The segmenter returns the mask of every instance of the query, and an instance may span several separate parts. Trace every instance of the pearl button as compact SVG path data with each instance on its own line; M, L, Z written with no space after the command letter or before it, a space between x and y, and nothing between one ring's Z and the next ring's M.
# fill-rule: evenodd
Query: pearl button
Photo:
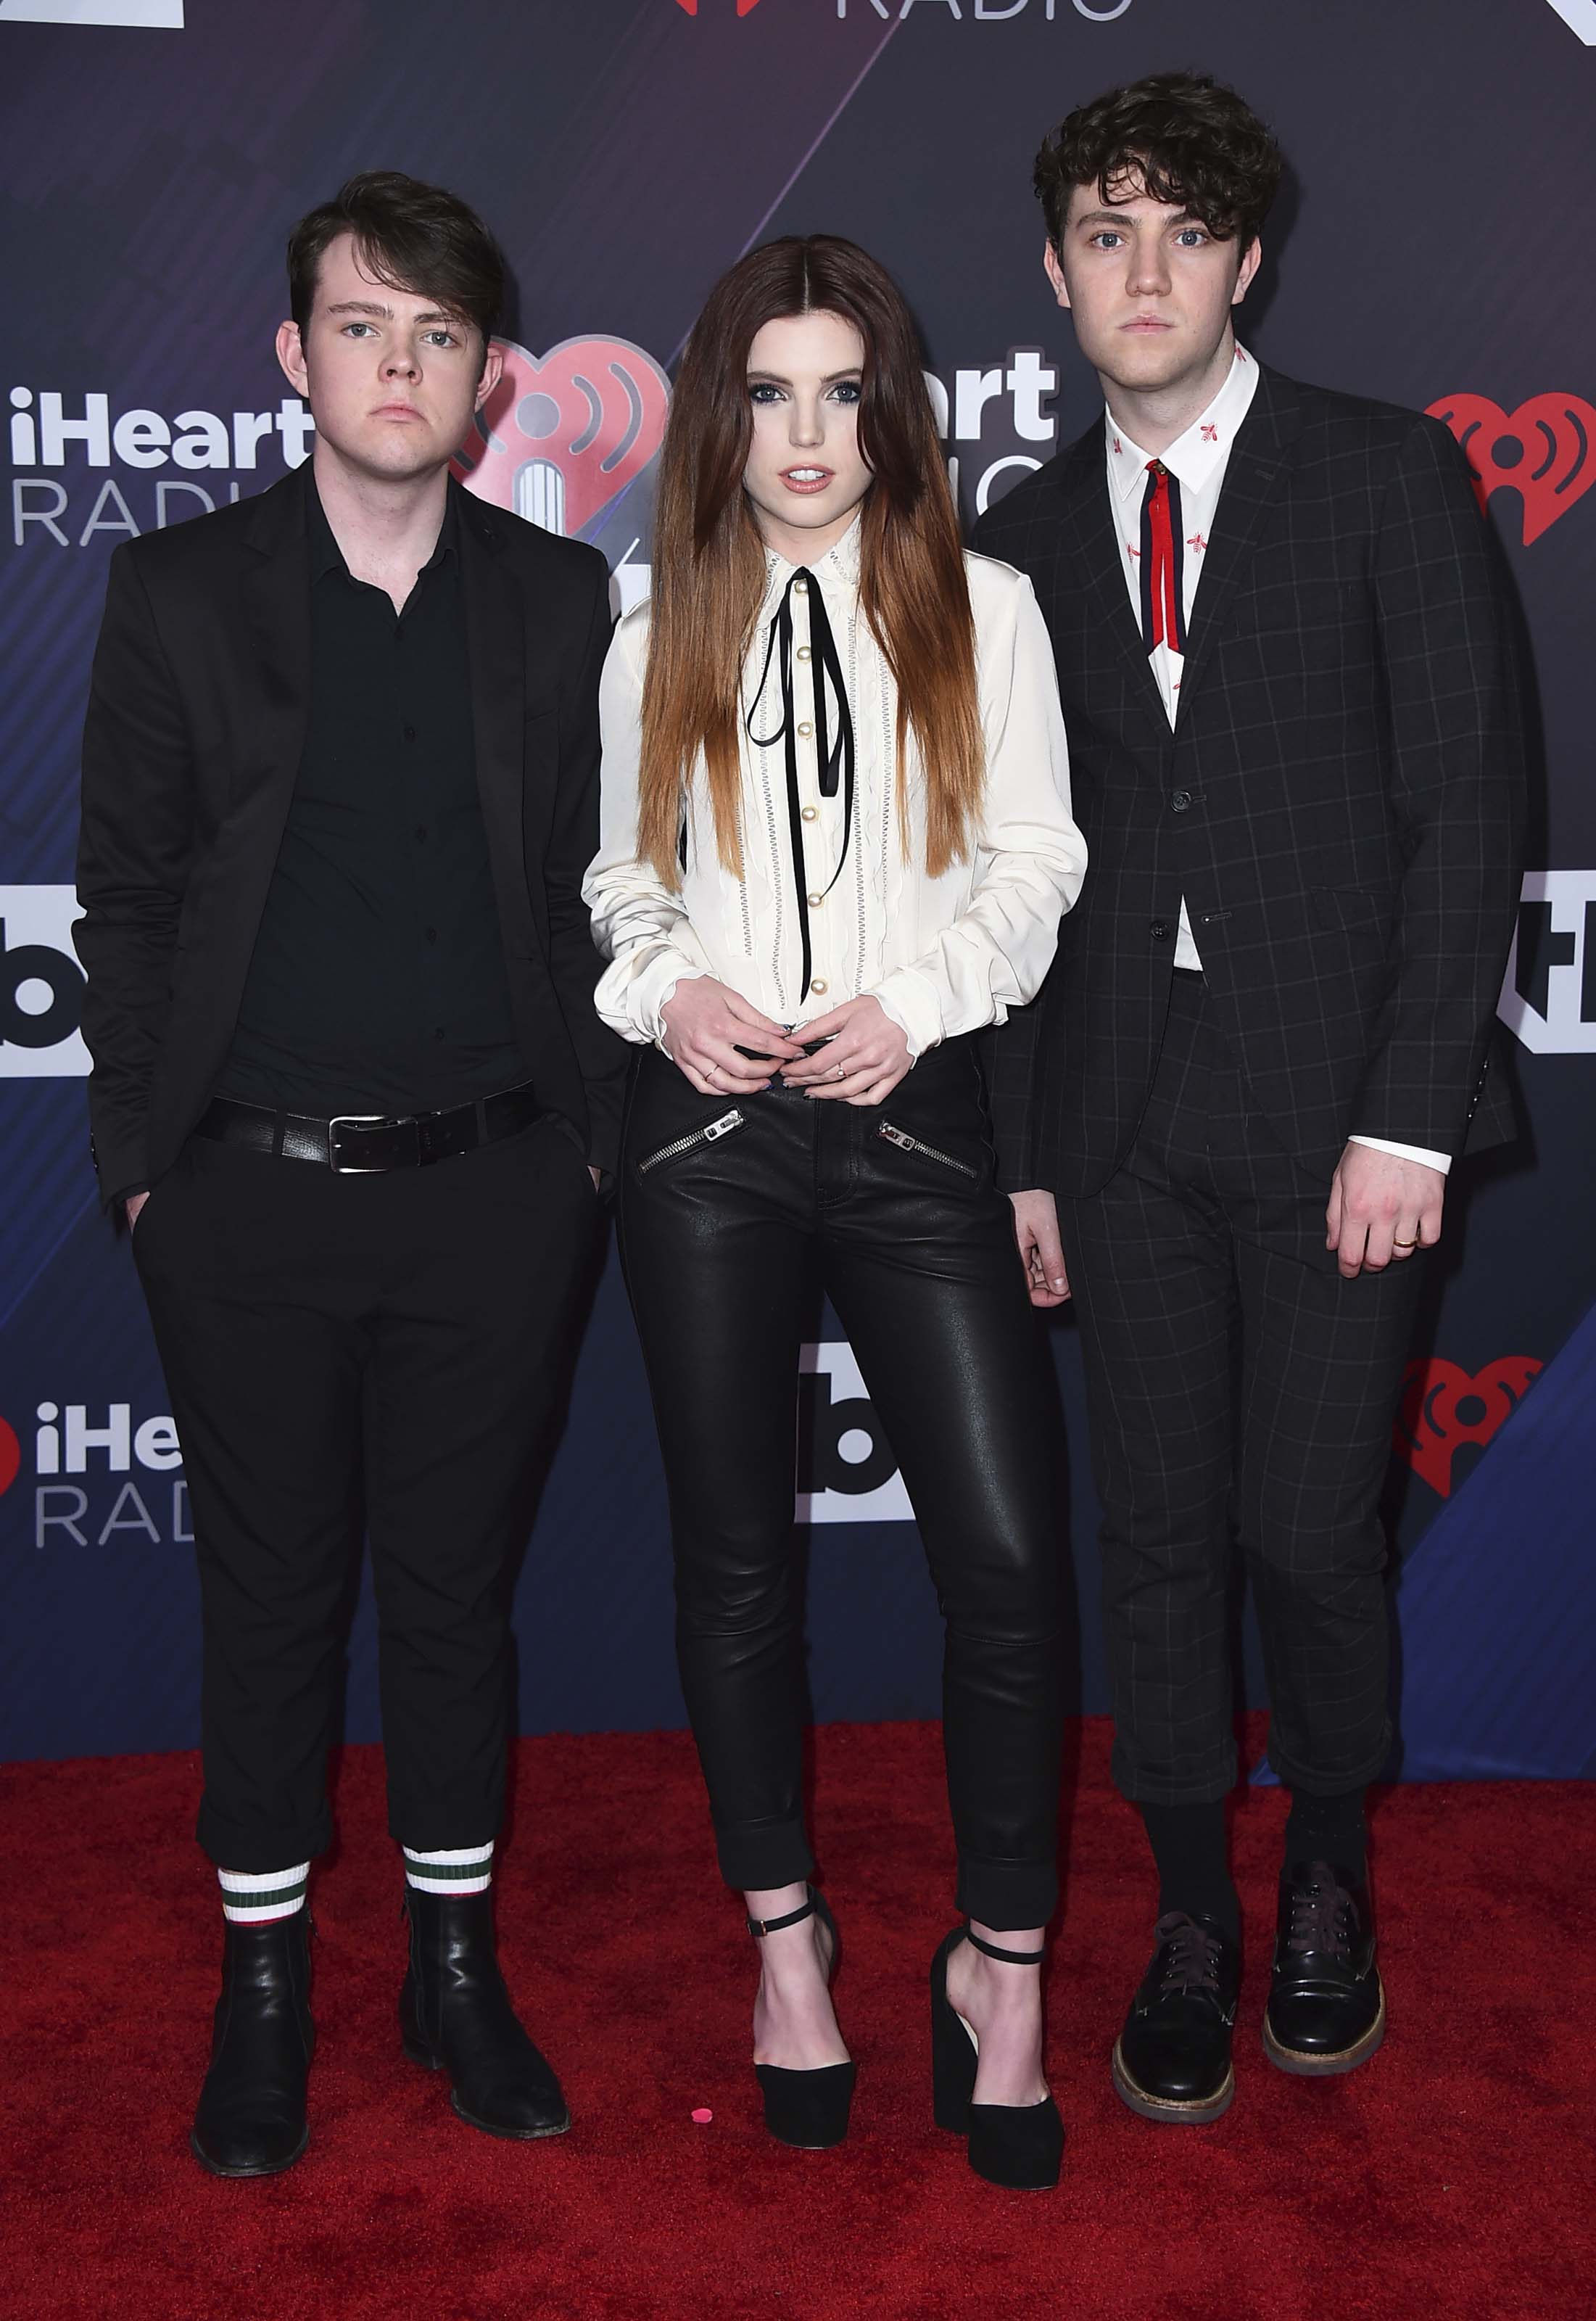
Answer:
M796 658L799 661L806 663L812 660L812 650L807 646L798 647Z
M809 584L805 578L800 578L795 579L793 585L793 593L800 596L804 596L808 594Z
M816 908L821 906L824 899L822 895L817 892L811 892L806 898L810 907Z
M818 809L812 806L802 808L802 818L807 822L812 822L818 818Z
M812 979L810 987L812 993L817 996L824 995L828 988L826 979L819 978Z
M813 731L812 723L805 722L800 724L797 728L798 736L806 740L812 737Z

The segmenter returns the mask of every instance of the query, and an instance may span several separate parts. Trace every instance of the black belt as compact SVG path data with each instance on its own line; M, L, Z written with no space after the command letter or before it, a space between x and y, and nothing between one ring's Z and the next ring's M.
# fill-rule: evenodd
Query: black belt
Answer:
M227 1098L215 1098L196 1125L195 1134L276 1157L315 1162L340 1174L375 1173L421 1167L465 1153L522 1130L540 1118L540 1110L530 1082L455 1107L412 1116L345 1115L322 1120Z

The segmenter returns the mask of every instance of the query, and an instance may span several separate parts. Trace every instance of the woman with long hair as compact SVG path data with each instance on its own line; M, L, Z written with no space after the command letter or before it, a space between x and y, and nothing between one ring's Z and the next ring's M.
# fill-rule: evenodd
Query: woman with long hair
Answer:
M819 1893L801 1805L802 1630L793 1555L795 1390L808 1262L815 1252L912 1501L945 1616L944 1733L962 1912L932 1971L936 2118L967 2135L971 2165L1000 2183L1056 2183L1063 2132L1043 2075L1039 1961L1056 1894L1060 1582L1049 1380L989 1142L975 1036L1036 994L1084 872L1049 642L1029 582L1009 568L964 554L908 307L884 270L845 240L777 241L744 257L713 289L684 356L661 462L650 600L621 622L605 670L602 846L585 886L606 969L596 998L605 1022L642 1047L622 1146L620 1233L670 1485L681 1676L708 1790L723 1877L742 1894L761 1955L754 2050L770 2132L805 2147L842 2140L855 2078L829 1996L836 1929Z

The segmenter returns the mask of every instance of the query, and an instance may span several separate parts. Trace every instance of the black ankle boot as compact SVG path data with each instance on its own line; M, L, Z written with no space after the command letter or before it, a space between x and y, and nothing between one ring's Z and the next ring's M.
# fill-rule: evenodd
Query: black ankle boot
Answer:
M222 2177L261 2176L281 2171L298 2160L307 2145L306 2083L315 2038L309 2006L309 1918L303 1908L288 1917L259 1925L226 1924L222 1992L215 2012L212 2060L202 2089L189 2141L194 2154L209 2171Z
M1289 1861L1281 1877L1272 1988L1264 2019L1264 2047L1270 2061L1292 2075L1328 2076L1348 2072L1370 2058L1383 2042L1386 2020L1383 1991L1375 1962L1375 1931L1366 1875L1318 1860Z
M486 2133L512 2139L532 2139L564 2134L572 2123L558 2078L515 2016L496 1959L490 1891L465 1896L439 1896L407 1887L405 1906L410 1925L410 1960L400 1998L401 2033L405 2054L424 2067L449 2072L454 2108L461 2118Z

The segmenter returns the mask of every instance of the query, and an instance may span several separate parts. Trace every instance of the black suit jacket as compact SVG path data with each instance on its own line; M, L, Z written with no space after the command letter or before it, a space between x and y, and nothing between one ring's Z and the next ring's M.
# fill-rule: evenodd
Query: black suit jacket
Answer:
M309 703L310 584L306 534L307 465L257 497L117 548L93 674L84 745L77 946L88 978L82 1026L93 1060L88 1094L96 1163L104 1198L158 1179L204 1109L227 1052L300 761ZM598 680L612 627L603 557L483 504L451 483L458 505L478 781L517 1035L544 1106L570 1121L595 1166L613 1167L627 1050L596 1018L592 996L601 966L579 887L597 844Z
M1089 1196L1127 1156L1160 1052L1181 898L1185 897L1216 1010L1265 1118L1289 1151L1326 1186L1349 1135L1359 1133L1455 1154L1513 1133L1506 1091L1485 1069L1520 881L1523 729L1506 582L1460 450L1440 423L1408 411L1302 386L1265 369L1232 451L1190 625L1176 724L1172 732L1129 598L1106 479L1102 422L993 507L977 527L975 545L1029 574L1052 633L1068 735L1075 812L1090 847L1090 869L1043 993L990 1038L989 1068L1003 1182Z

